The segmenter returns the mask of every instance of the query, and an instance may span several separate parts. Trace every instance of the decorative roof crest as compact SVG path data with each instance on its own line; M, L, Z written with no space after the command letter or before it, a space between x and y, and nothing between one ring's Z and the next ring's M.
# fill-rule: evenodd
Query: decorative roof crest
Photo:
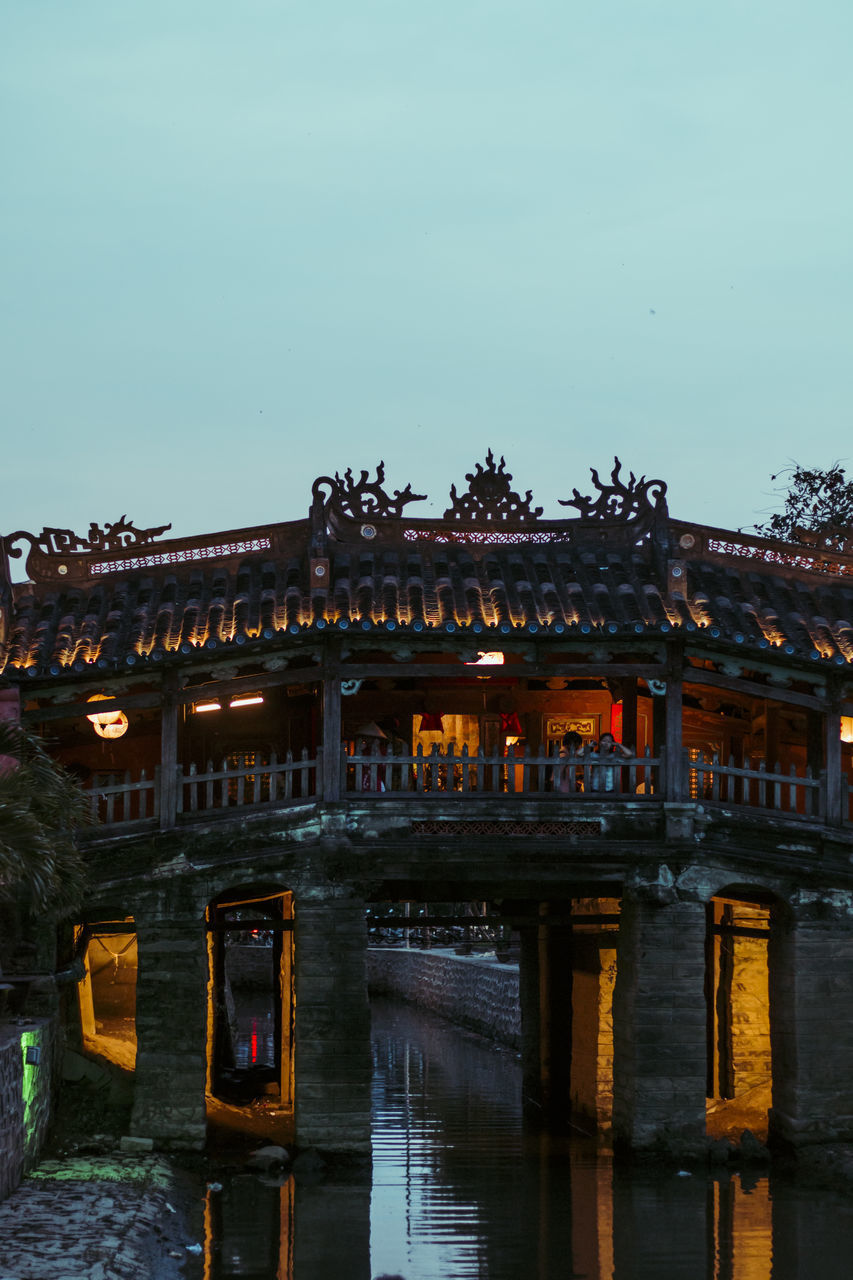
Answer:
M392 499L383 487L385 476L384 462L380 461L377 468L375 481L369 481L369 471L362 470L358 481L354 481L352 468L348 468L342 477L336 472L334 478L327 476L317 477L312 487L312 496L315 502L323 500L322 487L326 486L331 489L325 505L335 505L340 513L356 520L401 517L404 505L425 499L427 495L419 495L412 492L411 483L403 491L395 490Z
M543 507L531 508L532 491L528 490L523 500L510 486L512 475L505 470L505 459L501 455L500 464L496 468L493 452L489 449L486 460L486 468L477 462L475 472L465 474L470 486L468 492L460 497L457 493L455 484L450 489L451 506L444 512L444 518L468 522L489 521L507 521L533 523L542 515Z
M573 498L559 501L560 506L576 507L581 518L587 520L630 521L640 523L646 522L659 511L666 512L666 482L657 479L647 480L644 475L637 479L631 471L627 485L620 479L621 461L615 456L610 485L602 484L596 469L591 468L592 481L598 491L597 498L581 495L577 488L573 488Z
M101 553L120 550L132 546L148 544L171 528L171 524L142 530L138 529L123 514L117 522L106 522L103 530L95 521L90 524L87 538L82 538L69 529L45 527L38 536L20 530L3 538L3 543L11 558L20 558L22 549L13 545L21 539L28 539L32 549L49 556L64 556L81 552L88 553Z

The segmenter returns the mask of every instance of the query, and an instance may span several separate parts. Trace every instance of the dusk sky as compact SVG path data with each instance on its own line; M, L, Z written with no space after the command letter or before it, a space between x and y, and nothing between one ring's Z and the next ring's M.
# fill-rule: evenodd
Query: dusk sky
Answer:
M111 521L126 513L141 527L172 521L177 536L296 518L306 514L315 475L385 462L389 489L411 482L433 502L411 510L436 516L490 446L548 514L618 453L627 469L666 479L674 516L728 527L749 526L776 505L769 476L789 464L852 466L853 170L850 163L853 9L848 0L722 0L702 5L665 0L487 0L242 1L154 0L131 6L110 0L2 0L2 20L2 338L3 482L0 532Z

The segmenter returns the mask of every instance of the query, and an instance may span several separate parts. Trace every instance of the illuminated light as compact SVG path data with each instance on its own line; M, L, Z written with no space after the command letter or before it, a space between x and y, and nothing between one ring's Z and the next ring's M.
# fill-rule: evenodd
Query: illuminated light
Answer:
M245 706L262 704L264 700L263 696L259 694L254 693L252 694L240 695L231 699L229 703L229 708L236 708Z
M194 704L193 709L194 713L201 713L221 710L221 705L218 701L214 701Z
M503 665L506 657L502 651L478 651L478 657L476 661L467 663L465 665Z
M94 725L99 725L103 726L118 722L122 714L121 710L112 710L110 711L87 715L87 719ZM99 701L108 700L112 700L111 695L103 694L94 694L87 700L89 703Z
M849 716L841 716L841 723L840 734L841 740L847 743L853 743L853 717Z
M128 717L122 712L118 712L119 719L110 722L106 724L95 723L93 727L96 733L103 738L112 740L119 738L125 734L128 728Z

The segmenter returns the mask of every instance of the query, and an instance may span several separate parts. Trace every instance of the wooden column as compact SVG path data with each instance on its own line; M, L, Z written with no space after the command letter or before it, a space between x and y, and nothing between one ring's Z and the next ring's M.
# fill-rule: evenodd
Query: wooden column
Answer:
M177 698L177 677L175 672L164 673L162 688L161 715L160 806L160 830L170 830L175 824L177 808L178 721L179 709Z
M680 645L669 645L668 650L668 670L665 703L666 753L665 796L668 801L679 801L685 799L682 737L682 691L683 687L682 654Z
M825 761L825 820L827 825L840 826L842 822L842 774L841 727L841 701L838 688L834 680L828 683L824 719Z
M636 678L626 678L623 682L622 700L623 706L622 739L625 744L638 750L637 683Z
M326 803L340 800L340 759L342 735L341 682L340 667L340 642L331 640L323 668L322 701L322 736L323 750L322 795Z

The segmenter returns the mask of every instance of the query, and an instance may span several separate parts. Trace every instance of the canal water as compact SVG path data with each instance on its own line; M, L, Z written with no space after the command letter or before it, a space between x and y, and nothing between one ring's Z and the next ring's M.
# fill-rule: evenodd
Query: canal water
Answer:
M222 1187L208 1192L198 1273L208 1280L366 1280L382 1275L417 1280L730 1280L851 1280L853 1276L853 1200L841 1194L752 1171L719 1174L659 1167L621 1167L580 1133L560 1140L524 1131L519 1116L520 1068L516 1056L408 1006L378 999L373 1005L373 1170L332 1178L315 1172L263 1179L245 1172L222 1174Z

